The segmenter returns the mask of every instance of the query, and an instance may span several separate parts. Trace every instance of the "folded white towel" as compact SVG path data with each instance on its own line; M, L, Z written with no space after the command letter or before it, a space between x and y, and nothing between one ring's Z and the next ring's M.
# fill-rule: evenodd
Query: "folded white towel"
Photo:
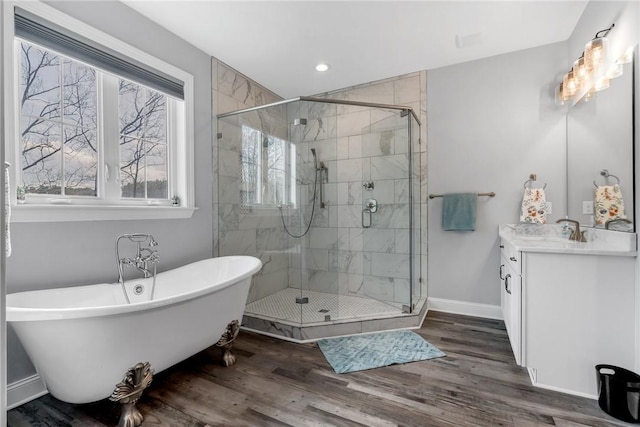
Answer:
M11 249L10 228L11 204L11 198L9 176L9 171L7 166L5 164L5 241L6 257L11 256L12 248Z
M545 224L548 221L546 217L549 209L549 206L546 200L544 189L540 188L533 189L525 188L522 204L522 209L520 218L520 222Z

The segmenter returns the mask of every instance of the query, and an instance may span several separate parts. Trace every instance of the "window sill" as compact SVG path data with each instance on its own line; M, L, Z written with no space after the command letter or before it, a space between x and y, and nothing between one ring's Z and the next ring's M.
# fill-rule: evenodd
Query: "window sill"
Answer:
M10 222L64 222L87 221L161 219L182 219L191 218L197 208L164 206L114 206L86 205L52 205L20 204L11 206L11 217Z

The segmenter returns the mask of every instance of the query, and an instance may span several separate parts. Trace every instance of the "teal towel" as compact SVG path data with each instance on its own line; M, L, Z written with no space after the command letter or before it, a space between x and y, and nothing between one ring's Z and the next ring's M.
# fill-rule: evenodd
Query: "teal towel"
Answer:
M475 231L477 197L477 193L457 193L455 194L445 194L443 197L442 226L445 231Z

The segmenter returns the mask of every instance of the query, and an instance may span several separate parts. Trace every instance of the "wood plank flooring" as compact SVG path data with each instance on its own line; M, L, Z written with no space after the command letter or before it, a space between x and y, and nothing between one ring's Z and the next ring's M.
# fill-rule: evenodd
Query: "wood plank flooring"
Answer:
M515 427L552 426L572 427L587 426L628 426L600 410L596 401L531 387L527 372L515 364L503 322L435 312L430 312L418 333L446 353L446 357L341 375L335 374L315 344L295 344L242 331L235 347L238 362L228 369L220 365L220 350L212 347L157 375L137 406L146 418L142 426L206 427L211 426L416 426L511 426ZM119 418L120 406L107 400L85 405L69 405L47 395L8 412L9 427L38 426L116 426Z

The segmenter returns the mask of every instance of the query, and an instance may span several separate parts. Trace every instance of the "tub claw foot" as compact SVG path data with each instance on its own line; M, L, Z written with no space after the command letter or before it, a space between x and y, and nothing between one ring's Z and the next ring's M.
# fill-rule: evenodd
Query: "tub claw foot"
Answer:
M140 425L144 419L142 415L135 405L141 396L143 391L149 386L152 380L153 373L148 362L137 364L128 370L121 382L117 384L115 389L108 400L121 403L122 409L118 427L136 427Z
M233 320L228 324L226 329L219 340L215 345L215 346L223 348L223 362L226 367L230 366L234 364L236 360L235 355L231 351L235 340L239 332L240 326L238 320Z
M136 427L141 425L144 418L140 411L136 408L135 403L122 403L122 410L119 422L117 427Z

